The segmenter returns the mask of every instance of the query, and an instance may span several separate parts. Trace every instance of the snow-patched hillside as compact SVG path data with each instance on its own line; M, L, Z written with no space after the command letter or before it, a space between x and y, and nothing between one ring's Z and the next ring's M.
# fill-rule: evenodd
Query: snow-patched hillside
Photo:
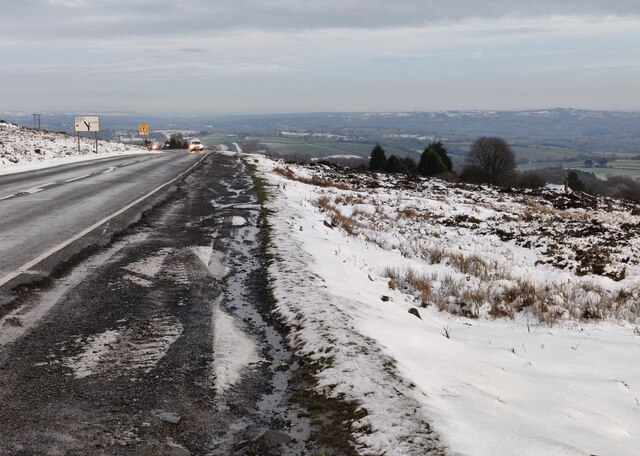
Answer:
M79 152L77 138L66 134L33 130L0 120L0 175L9 172L24 171L44 166L48 166L77 161L121 154L146 153L146 149L139 146L133 146L103 141L99 141L98 148L98 154L95 153L95 140L88 138L81 138Z
M319 373L319 385L326 394L359 401L368 414L354 423L361 454L505 456L520 455L636 455L640 444L640 288L640 211L637 205L550 190L518 192L450 184L441 181L343 172L332 167L287 165L258 155L251 155L272 196L269 201L273 262L269 269L279 312L293 328L291 344L326 367Z

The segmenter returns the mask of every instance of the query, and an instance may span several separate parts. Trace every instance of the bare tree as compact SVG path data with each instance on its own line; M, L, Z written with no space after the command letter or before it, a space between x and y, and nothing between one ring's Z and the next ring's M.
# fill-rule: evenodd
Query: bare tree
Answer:
M479 137L471 145L469 154L466 159L467 167L471 173L480 177L481 181L488 184L499 186L508 184L513 178L515 174L516 164L516 160L515 155L505 140L499 137Z

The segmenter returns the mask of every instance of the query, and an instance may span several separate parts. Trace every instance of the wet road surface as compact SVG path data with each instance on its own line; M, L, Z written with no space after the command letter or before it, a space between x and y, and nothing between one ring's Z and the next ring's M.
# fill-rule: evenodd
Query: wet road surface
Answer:
M269 323L266 280L259 252L258 205L251 181L238 158L213 153L181 184L175 193L123 236L80 263L47 288L29 290L19 306L0 320L0 455L140 455L315 454L322 450L308 443L310 424L289 400L288 376L296 362L279 332Z
M41 261L28 264L40 258L45 259L66 242L87 230L109 222L109 217L172 180L187 170L202 158L202 154L188 154L181 151L177 153L147 154L112 158L61 166L35 171L0 176L0 287L26 271L20 269L27 264L30 274L38 274Z

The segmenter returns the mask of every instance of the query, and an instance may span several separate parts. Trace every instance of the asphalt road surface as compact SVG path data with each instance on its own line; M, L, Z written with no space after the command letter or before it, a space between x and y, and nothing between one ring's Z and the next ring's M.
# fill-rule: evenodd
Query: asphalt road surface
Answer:
M15 195L0 202L2 275L135 199L202 160L170 196L112 242L71 265L53 281L23 287L17 301L0 317L0 455L219 455L272 454L287 455L342 454L316 445L309 439L312 425L290 400L290 374L296 362L279 331L270 323L264 268L259 253L258 207L254 187L238 158L215 153L208 155L165 155L100 162L54 171L34 173L28 181L15 177L0 182L0 195ZM7 252L25 252L20 259L7 259Z
M47 275L46 263L39 269L40 264L68 242L94 225L133 203L140 198L178 176L203 157L199 154L181 153L137 155L100 160L11 175L0 176L0 286L25 273Z

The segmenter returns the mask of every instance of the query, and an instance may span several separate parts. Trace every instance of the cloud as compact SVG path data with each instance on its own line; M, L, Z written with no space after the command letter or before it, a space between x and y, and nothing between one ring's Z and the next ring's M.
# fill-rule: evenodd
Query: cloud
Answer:
M486 19L505 18L542 18L554 16L589 16L597 18L611 16L640 16L640 3L636 0L538 0L534 2L526 0L398 0L391 2L387 0L324 0L320 2L309 2L305 0L236 0L232 2L213 2L209 0L191 0L180 2L164 0L38 0L22 0L3 7L3 17L0 21L1 29L7 35L18 33L22 36L40 36L49 39L89 36L103 37L172 36L216 33L225 30L295 31L334 28L374 29L392 27L422 27L444 22L455 22L472 18Z
M54 6L58 6L72 8L85 7L89 6L89 5L86 0L48 0L48 4L49 3Z
M585 95L577 90L588 86L587 96L610 94L610 103L622 106L640 102L628 83L638 76L636 44L640 38L640 2L624 0L489 0L325 0L318 2L286 0L236 0L232 2L205 0L19 0L4 4L0 18L0 41L3 51L0 85L11 88L3 93L2 103L12 100L18 110L36 87L64 106L69 87L89 90L92 86L115 93L110 103L128 109L149 103L149 93L175 93L175 104L211 106L210 99L246 111L254 105L263 111L289 109L306 110L329 109L413 109L428 108L440 99L440 108L469 106L482 107L483 100L503 103L530 98L533 105L544 103L540 94L549 93L550 106L561 105L552 98L559 93L559 73L563 88L584 106ZM139 98L122 93L122 88L141 88ZM595 65L605 68L601 70L578 71ZM584 79L582 87L573 83L580 78Z

